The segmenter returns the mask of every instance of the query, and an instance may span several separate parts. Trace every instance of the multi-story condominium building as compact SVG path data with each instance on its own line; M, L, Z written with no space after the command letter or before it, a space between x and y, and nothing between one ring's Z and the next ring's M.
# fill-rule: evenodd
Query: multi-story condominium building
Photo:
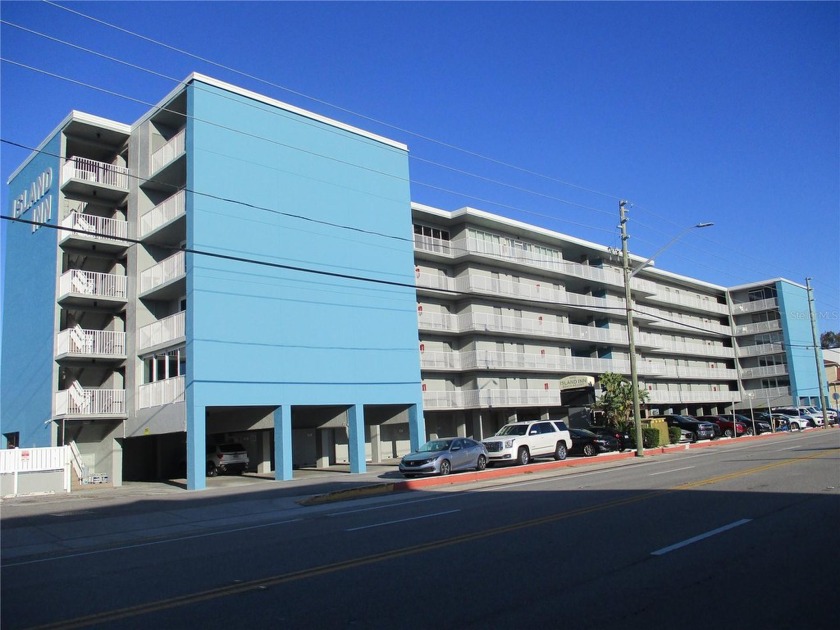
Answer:
M73 111L10 178L11 215L26 222L8 225L3 342L2 419L5 440L28 446L74 443L89 470L108 474L114 480L172 476L186 466L190 488L204 487L206 441L242 441L259 471L274 468L278 479L292 478L293 462L320 464L347 461L353 471L364 471L366 463L418 445L424 434L416 326L407 148L403 145L199 75L193 75L131 127Z
M89 471L108 474L112 481L176 476L186 467L189 488L203 488L206 444L234 440L246 446L253 469L289 480L295 467L349 463L352 472L403 454L432 435L457 434L484 438L512 418L588 413L603 372L630 373L622 267L617 253L608 247L470 208L450 212L410 202L407 149L404 145L201 75L193 75L131 126L73 111L11 177L7 245L0 418L5 445L42 446L73 443ZM819 396L812 349L802 332L808 329L806 288L781 279L730 289L646 266L632 280L638 373L648 412L711 413L752 405L815 402Z

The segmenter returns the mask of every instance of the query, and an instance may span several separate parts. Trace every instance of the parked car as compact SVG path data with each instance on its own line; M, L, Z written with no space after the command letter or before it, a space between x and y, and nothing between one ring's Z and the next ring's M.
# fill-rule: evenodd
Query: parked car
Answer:
M621 451L628 449L632 449L634 444L633 439L628 431L612 427L596 426L591 426L587 429L597 435L603 435L610 436L618 442L618 450Z
M773 412L772 417L778 424L780 430L802 430L809 426L810 426L806 420L797 415L790 415L783 413Z
M648 419L660 419L665 420L669 427L674 426L684 429L692 433L692 443L702 439L714 439L716 436L715 426L713 423L697 420L689 416L685 416L676 414L666 414L668 415L654 416Z
M779 413L797 418L796 423L797 424L796 428L801 429L818 426L815 419L806 411L801 407L775 407L771 410L775 413ZM822 421L820 418L820 424Z
M492 437L482 440L488 452L489 461L493 463L517 463L525 466L533 457L552 456L557 460L562 460L566 458L568 451L572 446L572 441L568 429L564 423L559 421L539 420L510 423L504 426Z
M587 457L596 455L599 453L619 450L619 442L615 437L605 434L596 434L588 430L582 429L570 429L572 444L569 453L580 453Z
M737 437L747 434L747 424L733 420L731 416L717 415L705 415L703 416L696 416L697 420L714 423L720 428L721 432L724 437ZM753 431L749 429L749 435Z
M760 434L771 430L769 423L765 420L761 420L758 415L755 415L755 421L748 416L740 414L735 414L736 420L746 425L748 435L756 434ZM731 418L732 414L727 414L727 417Z
M405 477L412 477L423 474L435 474L446 475L452 472L472 469L480 471L485 469L488 461L488 452L482 443L469 438L457 437L450 437L427 441L415 452L406 455L400 460L399 469Z
M220 474L227 473L241 474L248 467L249 461L248 455L245 447L238 443L224 443L226 444L209 445L206 451L206 473L208 477L214 477Z

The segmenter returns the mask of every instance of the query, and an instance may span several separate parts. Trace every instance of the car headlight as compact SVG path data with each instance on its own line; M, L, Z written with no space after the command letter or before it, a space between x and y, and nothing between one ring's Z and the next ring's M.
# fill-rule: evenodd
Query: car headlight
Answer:
M512 448L515 442L515 439L508 439L504 441L504 448Z

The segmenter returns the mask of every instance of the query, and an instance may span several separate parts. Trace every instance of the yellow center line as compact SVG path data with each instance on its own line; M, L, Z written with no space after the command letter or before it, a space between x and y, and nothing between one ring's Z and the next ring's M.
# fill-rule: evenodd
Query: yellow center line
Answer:
M803 457L797 457L683 484L670 488L652 491L630 497L622 498L508 525L411 546L271 577L248 581L185 595L94 614L74 619L37 626L37 630L82 628L94 624L106 623L126 618L203 602L255 590L261 590L274 586L413 555L516 531L640 502L671 493L718 483L779 467L803 462L838 453L836 449L828 449Z

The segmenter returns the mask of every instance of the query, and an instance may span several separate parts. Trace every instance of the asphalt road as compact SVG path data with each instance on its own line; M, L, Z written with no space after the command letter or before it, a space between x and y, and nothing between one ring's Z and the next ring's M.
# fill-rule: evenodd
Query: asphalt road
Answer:
M173 532L151 539L80 547L78 551L22 555L2 564L2 628L40 627L153 628L524 628L528 627L623 628L836 628L840 623L837 597L840 556L840 430L814 431L586 468L575 468L305 508L285 509L240 521L232 513L223 528Z

